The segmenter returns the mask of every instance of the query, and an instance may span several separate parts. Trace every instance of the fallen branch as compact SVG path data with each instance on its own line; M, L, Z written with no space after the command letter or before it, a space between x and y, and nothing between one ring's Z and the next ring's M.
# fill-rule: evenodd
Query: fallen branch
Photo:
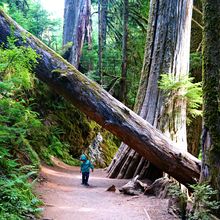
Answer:
M145 220L151 220L151 219L149 215L145 208L144 209L144 213L145 211L146 217L147 219Z

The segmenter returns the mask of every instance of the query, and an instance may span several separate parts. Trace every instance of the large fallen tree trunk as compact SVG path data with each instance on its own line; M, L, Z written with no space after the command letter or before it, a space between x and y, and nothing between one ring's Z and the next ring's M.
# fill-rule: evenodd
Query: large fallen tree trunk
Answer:
M0 11L0 42L7 46L7 38L12 33L14 34L17 40L15 44L29 46L35 50L40 56L35 71L37 77L44 82L58 93L63 96L88 116L106 129L114 134L140 154L159 168L172 176L185 185L195 183L199 177L200 169L200 161L195 157L179 148L162 134L143 119L110 95L97 84L87 78L78 71L70 64L46 46L31 34L27 32L18 25L2 11Z

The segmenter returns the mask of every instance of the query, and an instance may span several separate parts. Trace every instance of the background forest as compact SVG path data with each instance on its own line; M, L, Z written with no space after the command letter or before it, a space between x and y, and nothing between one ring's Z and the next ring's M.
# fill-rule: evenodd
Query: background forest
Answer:
M199 0L180 3L169 1L119 0L82 0L78 1L66 0L63 19L57 18L44 9L39 0L0 0L0 7L19 24L72 64L83 74L97 83L113 96L142 117L189 153L204 161L202 171L210 169L208 176L202 174L200 179L205 185L193 186L197 195L190 219L211 219L211 212L218 215L219 185L219 159L215 157L207 162L204 158L205 153L204 149L207 144L206 135L209 131L214 144L214 152L219 152L219 136L218 131L214 131L218 124L213 129L209 125L209 109L202 106L202 45L204 25L202 2ZM52 165L51 157L55 156L70 165L79 165L79 157L82 152L86 152L93 160L97 167L108 167L108 175L112 178L132 178L138 174L141 179L147 178L153 181L162 176L163 172L148 161L145 157L121 142L120 140L97 124L50 88L37 79L34 73L38 63L39 55L29 47L17 46L17 40L13 35L13 27L7 45L1 44L0 53L0 191L0 216L4 219L31 219L35 216L40 216L42 202L33 194L33 186L37 178L41 162ZM209 97L213 92L206 92L203 88L203 97ZM217 165L212 168L206 168L210 161ZM187 13L193 7L193 15ZM180 10L175 15L175 7ZM201 118L204 113L206 122ZM207 203L212 196L213 202ZM205 106L210 106L205 100ZM202 189L204 195L199 194ZM206 127L201 127L204 122ZM203 138L201 143L201 134Z

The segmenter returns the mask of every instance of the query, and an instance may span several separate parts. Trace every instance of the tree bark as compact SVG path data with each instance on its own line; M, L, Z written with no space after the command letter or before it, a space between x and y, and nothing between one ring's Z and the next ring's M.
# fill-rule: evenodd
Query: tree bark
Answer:
M199 176L200 168L200 161L196 158L179 147L167 138L159 131L152 126L142 118L110 95L97 84L87 78L70 64L35 37L23 29L17 24L0 9L0 44L4 44L7 48L7 39L10 35L12 30L18 46L29 46L35 50L39 55L38 62L35 69L35 75L58 93L68 100L88 116L99 124L104 128L119 137L123 142L132 146L138 153L175 178L180 182L187 185L194 183Z
M183 77L188 75L189 69L190 35L192 8L192 0L178 0L152 0L150 6L149 25L146 43L145 55L143 65L139 89L136 101L135 110L138 114L152 125L162 131L167 136L174 141L186 151L187 151L186 129L186 99L181 97L181 93L184 93L184 89L179 89L178 94L177 95L172 93L168 97L164 96L164 92L159 89L158 82L160 79L161 74L169 74L177 83ZM138 168L143 167L141 172L146 174L149 179L153 180L161 175L161 170L157 170L151 165L147 165L146 161L141 159ZM116 176L126 178L131 178L132 176L123 175L120 173L127 169L119 170L118 167L124 167L123 164L114 168L113 163L111 169L110 167L109 177ZM117 159L122 162L123 160L122 156ZM129 154L133 155L133 150L131 149ZM134 158L139 160L138 155ZM138 174L136 171L133 175L134 176ZM147 167L148 171L143 168ZM153 176L148 175L153 174Z
M204 111L204 125L202 142L203 154L202 164L201 181L208 181L214 189L218 191L218 200L220 200L220 164L219 160L220 156L220 93L220 28L220 1L216 0L203 0L204 25L203 42L204 42L203 55L203 73L204 79L203 83ZM218 210L218 216L220 216L220 210Z
M100 85L103 85L103 59L106 42L107 26L107 14L108 4L108 0L98 0L98 68L99 76L100 80L99 81Z
M67 44L69 42L73 42L74 36L75 27L76 21L76 10L78 6L78 5L77 1L71 0L65 0L64 17L63 35L63 46Z
M102 85L103 83L103 75L102 70L103 72L103 65L102 67L103 63L102 59L103 57L103 48L102 44L103 46L102 35L102 19L101 8L101 4L102 0L98 0L98 68L99 80L99 84Z
M69 42L73 43L68 61L72 64L78 69L79 64L83 46L85 38L86 33L88 38L87 40L90 45L91 43L91 22L90 18L91 14L91 0L65 0L64 20L63 37L63 45L65 45Z
M122 47L122 68L120 84L120 93L119 95L120 99L119 99L122 103L126 104L127 85L127 50L128 32L128 9L129 0L124 0L123 13L123 30Z

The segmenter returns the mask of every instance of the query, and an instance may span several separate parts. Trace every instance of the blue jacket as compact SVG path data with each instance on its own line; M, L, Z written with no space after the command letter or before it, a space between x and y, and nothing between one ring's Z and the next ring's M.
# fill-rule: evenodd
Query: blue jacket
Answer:
M82 173L86 172L90 172L90 169L92 169L93 171L94 167L91 163L86 157L84 154L83 154L80 159L82 161L80 167L81 165L81 171Z

